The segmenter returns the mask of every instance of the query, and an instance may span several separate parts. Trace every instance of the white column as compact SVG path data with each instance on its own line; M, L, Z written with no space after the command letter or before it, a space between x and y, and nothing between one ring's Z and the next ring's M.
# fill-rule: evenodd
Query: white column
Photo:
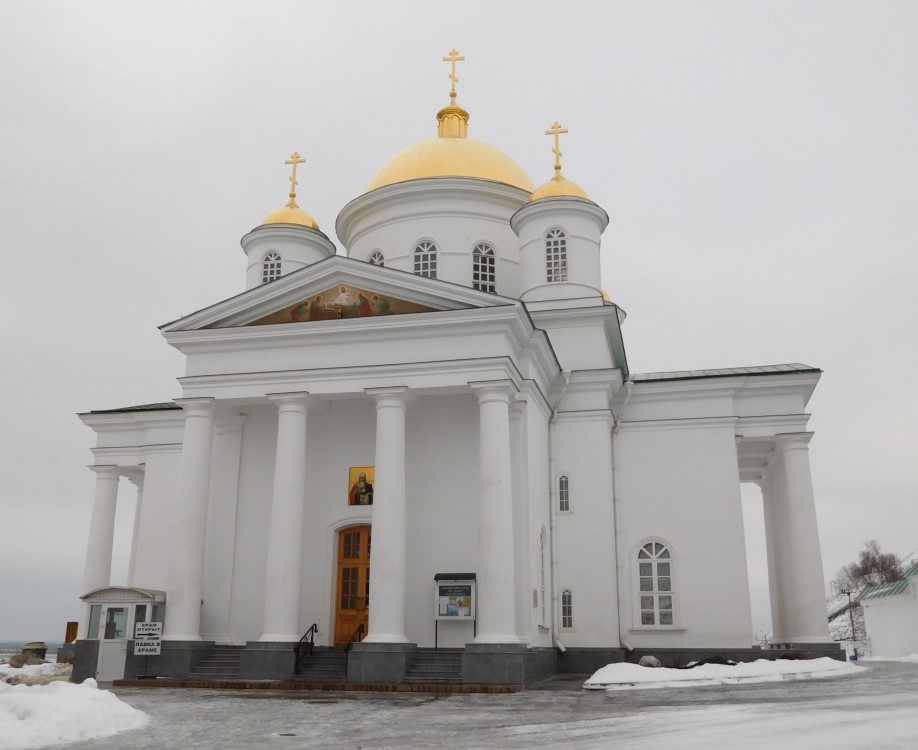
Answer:
M176 502L174 510L176 523L172 549L163 638L167 640L200 640L200 620L203 597L203 566L214 420L214 400L209 398L175 400L185 411L184 435L178 481ZM170 551L162 550L164 555Z
M83 590L84 594L110 585L115 518L119 480L119 469L115 466L89 466L96 474L96 484L83 577Z
M783 612L784 600L784 592L787 586L785 570L789 561L784 551L786 544L786 531L782 531L786 513L782 491L783 479L783 466L770 469L767 477L758 482L762 495L770 607L773 640L781 642L786 631L786 618Z
M278 405L278 428L273 491L269 531L262 641L298 641L301 635L299 630L302 571L302 549L306 476L307 397L304 393L269 395Z
M479 470L480 474L479 557L477 580L477 628L476 643L519 643L520 639L515 631L515 618L513 506L509 404L516 390L509 381L471 384L479 403Z
M408 394L408 388L367 389L367 393L376 399L376 420L375 473L372 530L372 559L370 575L369 632L364 641L372 643L408 643L405 631L406 541L406 470L405 423Z
M144 477L143 473L135 473L129 477L129 481L134 484L137 490L129 562L126 585L133 588L136 564L137 548L139 535L143 492L143 485Z
M788 543L793 575L786 590L783 610L786 630L782 635L784 641L793 643L824 642L830 641L825 610L825 585L813 490L808 457L808 445L813 433L791 433L777 436L779 450L782 457L785 483Z

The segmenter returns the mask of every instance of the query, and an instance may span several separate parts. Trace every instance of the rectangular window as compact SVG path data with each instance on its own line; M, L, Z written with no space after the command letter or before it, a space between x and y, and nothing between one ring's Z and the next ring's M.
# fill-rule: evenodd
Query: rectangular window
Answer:
M562 592L561 615L561 627L565 629L570 629L573 627L572 612L572 593L569 589Z
M569 486L569 481L567 476L561 476L559 479L559 511L564 512L570 512Z

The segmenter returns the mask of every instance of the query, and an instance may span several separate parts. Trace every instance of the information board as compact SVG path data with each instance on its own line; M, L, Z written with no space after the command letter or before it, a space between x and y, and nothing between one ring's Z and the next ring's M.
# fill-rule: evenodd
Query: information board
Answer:
M141 656L160 655L161 649L162 622L140 622L135 624L134 656Z
M474 619L475 613L474 607L475 603L475 581L438 581L435 586L436 590L436 617L440 620L469 620Z

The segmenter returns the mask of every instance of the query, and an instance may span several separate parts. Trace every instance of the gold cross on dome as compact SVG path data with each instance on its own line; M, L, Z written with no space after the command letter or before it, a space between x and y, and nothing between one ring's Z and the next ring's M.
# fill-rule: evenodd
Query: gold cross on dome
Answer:
M289 195L290 201L289 205L294 206L295 204L297 182L296 178L297 164L305 164L305 160L301 158L298 152L294 152L289 160L285 160L285 165L292 165L292 173L289 179L290 181L290 191Z
M453 104L455 104L457 94L456 89L456 84L459 80L456 75L456 63L459 61L465 61L464 56L461 56L455 48L450 51L449 56L442 58L442 61L451 62L451 71L449 75L451 82L451 89L450 96Z
M554 148L552 149L555 156L555 164L554 169L560 174L561 166L560 159L563 154L560 148L560 134L565 134L569 132L568 130L564 128L555 120L550 130L545 131L545 135L554 135Z

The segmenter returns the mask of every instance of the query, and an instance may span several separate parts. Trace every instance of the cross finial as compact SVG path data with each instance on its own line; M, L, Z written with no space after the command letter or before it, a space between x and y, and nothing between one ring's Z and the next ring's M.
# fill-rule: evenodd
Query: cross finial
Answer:
M289 179L290 181L290 191L289 196L290 200L287 206L296 207L295 199L296 197L296 187L298 183L296 179L297 164L304 164L305 160L301 158L298 152L294 152L289 160L285 160L285 165L292 165L292 173Z
M455 105L457 95L456 88L456 84L459 80L456 75L456 63L459 61L465 61L464 56L460 56L456 48L452 49L447 57L442 58L442 61L451 62L451 71L449 77L451 81L451 90L450 94L451 100L451 104Z
M560 134L568 133L568 130L564 128L555 120L550 130L545 131L545 135L554 135L554 146L552 150L555 155L555 164L554 168L556 172L556 176L559 176L561 171L561 164L560 159L563 154L560 148Z

